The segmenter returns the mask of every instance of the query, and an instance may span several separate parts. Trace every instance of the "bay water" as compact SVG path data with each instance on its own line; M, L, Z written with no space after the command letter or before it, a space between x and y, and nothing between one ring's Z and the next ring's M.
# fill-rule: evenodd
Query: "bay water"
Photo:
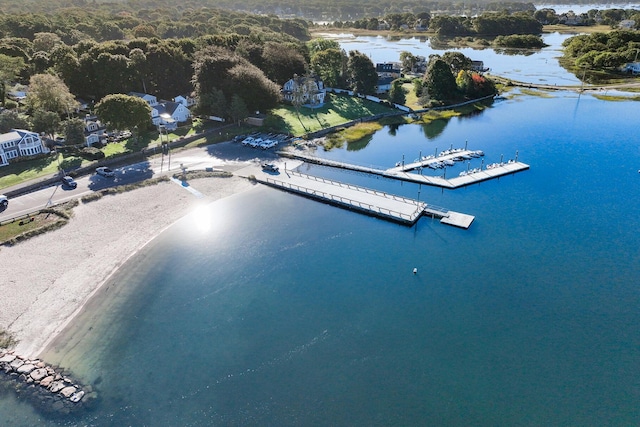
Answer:
M638 104L632 101L605 102L588 95L560 92L549 98L522 95L502 99L476 115L446 120L427 126L413 125L385 128L361 143L316 154L327 158L385 167L453 146L484 150L484 163L515 157L531 166L530 170L453 191L448 191L316 166L303 166L306 172L400 194L476 216L469 230L456 229L425 217L411 228L262 187L214 203L182 219L137 254L104 286L99 296L49 350L48 359L71 368L82 380L95 386L100 398L94 409L70 418L48 419L7 391L0 396L0 424L10 426L105 426L490 425L635 425L640 423L640 261L640 148L637 123ZM469 166L460 164L446 173L454 174Z

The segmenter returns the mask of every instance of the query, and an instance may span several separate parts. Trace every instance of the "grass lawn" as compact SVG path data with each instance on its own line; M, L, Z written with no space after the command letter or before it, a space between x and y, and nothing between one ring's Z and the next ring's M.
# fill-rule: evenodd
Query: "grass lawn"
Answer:
M50 213L40 213L32 215L30 218L28 218L10 223L0 225L0 243L6 242L21 234L47 226L49 226L61 220L61 219L58 215Z
M28 161L13 163L1 168L2 175L0 178L0 188L5 188L27 181L54 174L58 172L58 158L63 168L82 163L82 159L74 156L69 156L65 157L60 153L57 158L54 156L50 156Z
M336 126L362 117L395 111L392 108L360 98L342 95L327 94L326 103L320 108L312 109L301 106L298 113L293 106L286 105L272 110L266 125L275 131L299 136L329 127Z

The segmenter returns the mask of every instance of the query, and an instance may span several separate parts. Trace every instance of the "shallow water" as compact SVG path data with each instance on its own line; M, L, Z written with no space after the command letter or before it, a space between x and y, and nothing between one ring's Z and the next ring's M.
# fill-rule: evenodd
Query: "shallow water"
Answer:
M639 313L640 239L637 229L640 212L640 151L635 123L623 118L638 105L632 102L606 102L562 92L554 98L521 97L497 102L489 109L472 117L451 119L432 132L414 124L378 132L363 150L340 149L319 155L358 163L391 166L403 155L464 144L486 151L486 162L519 150L520 160L532 166L527 171L450 192L316 166L307 168L313 173L413 197L477 217L469 230L451 228L426 217L411 229L267 188L260 188L211 204L208 210L183 219L135 257L110 282L103 308L90 307L48 355L69 366L82 378L95 385L102 398L95 410L73 420L45 422L10 394L0 396L0 425L188 425L634 425L640 423L640 317Z

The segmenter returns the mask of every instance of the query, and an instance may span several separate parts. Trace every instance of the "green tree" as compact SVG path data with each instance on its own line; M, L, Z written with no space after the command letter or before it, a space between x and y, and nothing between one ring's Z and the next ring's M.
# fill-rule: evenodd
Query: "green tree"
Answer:
M31 127L26 117L13 110L3 110L0 114L0 133L6 133L13 129L27 129Z
M243 119L247 118L249 113L246 104L242 98L238 95L233 95L229 108L229 115L233 121L239 124Z
M56 76L48 74L38 74L31 77L29 86L30 88L25 101L29 109L33 111L48 111L55 112L59 114L67 114L74 109L77 103L68 88L60 78Z
M435 60L431 61L424 78L423 85L423 96L425 91L429 99L440 101L448 101L456 99L458 96L458 91L455 79L448 64L440 58L436 58Z
M84 120L77 118L72 118L63 122L61 128L62 132L65 136L66 143L70 145L79 145L85 143L85 124Z
M32 115L32 130L39 133L43 133L52 137L60 128L61 121L59 116L56 112L50 111L40 110L36 110Z
M396 79L392 82L388 97L389 101L396 104L404 105L406 101L405 89L403 87L403 83L401 79Z
M344 87L344 76L347 64L347 57L344 50L330 48L313 53L311 60L311 67L315 74L321 78L326 87L330 87L339 88Z
M378 78L375 68L370 58L364 54L358 51L350 51L347 66L347 70L350 86L355 92L365 94L374 94Z
M24 59L20 57L12 57L4 54L0 54L0 102L3 107L5 106L6 94L6 85L9 83L14 81L24 67L25 65Z
M142 98L121 94L112 94L104 97L95 107L96 114L102 122L111 130L129 130L133 131L137 128L144 129L151 124L151 108Z
M410 72L414 71L414 68L417 62L417 57L411 53L407 51L402 51L399 56L402 66L402 70L406 72Z
M467 70L471 69L472 63L471 59L466 56L460 52L454 51L448 51L443 54L441 59L449 65L452 73L455 75L462 70Z
M265 76L263 72L240 56L226 49L215 46L210 46L198 52L194 65L195 72L193 79L196 95L211 93L215 89L222 91L227 100L233 99L233 95L238 95L245 103L249 111L265 111L277 105L280 100L280 87Z

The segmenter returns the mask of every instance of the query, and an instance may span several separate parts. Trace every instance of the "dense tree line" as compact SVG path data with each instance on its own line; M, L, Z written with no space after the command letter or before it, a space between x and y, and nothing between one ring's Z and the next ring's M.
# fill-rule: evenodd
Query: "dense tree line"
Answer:
M534 18L531 13L521 12L511 14L507 13L486 13L475 17L453 16L442 15L436 16L431 19L430 30L441 36L494 36L520 34L540 34L542 31L542 24Z
M450 14L474 16L484 11L511 11L536 10L531 2L523 1L505 1L479 0L472 3L441 1L407 0L400 2L393 0L382 0L374 2L370 0L341 0L337 2L328 2L321 0L189 0L177 3L169 0L126 0L122 1L102 0L3 0L3 10L8 13L39 12L53 14L61 9L73 7L90 8L97 13L124 13L147 20L162 15L174 19L184 11L205 8L247 12L258 15L272 15L284 17L296 17L316 21L352 21L370 17L380 17L388 14L409 12L415 14L427 11Z
M571 11L559 14L553 9L545 8L534 11L534 18L545 25L552 24L566 24L576 26L590 26L598 24L608 25L614 28L620 24L620 22L627 19L635 21L635 28L640 30L640 11L635 9L621 9L617 8L600 10L596 9L591 9L584 13L575 13Z
M603 69L615 70L627 63L638 59L640 50L640 33L635 31L617 30L607 33L595 33L587 35L580 35L569 38L563 43L564 49L564 56L572 61L576 68Z

